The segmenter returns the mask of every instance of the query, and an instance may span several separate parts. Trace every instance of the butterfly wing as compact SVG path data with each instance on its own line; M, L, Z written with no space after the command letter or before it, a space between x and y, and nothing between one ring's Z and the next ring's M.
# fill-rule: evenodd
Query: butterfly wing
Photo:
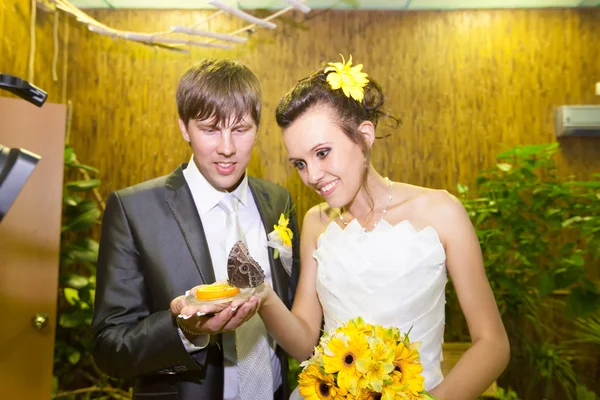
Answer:
M229 255L227 269L228 277L228 281L230 285L240 288L245 288L256 287L260 285L264 282L264 272L260 266L250 255L247 247L243 242L239 241L234 244L234 245Z

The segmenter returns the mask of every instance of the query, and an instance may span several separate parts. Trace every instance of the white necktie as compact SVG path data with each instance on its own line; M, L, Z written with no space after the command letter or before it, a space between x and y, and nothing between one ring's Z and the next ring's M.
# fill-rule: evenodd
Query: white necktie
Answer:
M230 193L225 196L218 204L221 209L226 213L226 222L225 249L227 258L233 246L237 241L243 241L245 244L245 238L240 226L238 218L238 209L239 201L237 197Z
M237 359L238 373L238 400L273 400L273 380L268 338L266 328L260 316L257 314L234 332L223 334L224 356L232 361ZM225 252L227 256L235 243L240 240L246 242L238 220L238 208L239 200L232 194L228 194L218 205L227 214L226 221ZM235 350L232 344L234 338L231 336L235 336ZM236 355L231 354L235 351Z

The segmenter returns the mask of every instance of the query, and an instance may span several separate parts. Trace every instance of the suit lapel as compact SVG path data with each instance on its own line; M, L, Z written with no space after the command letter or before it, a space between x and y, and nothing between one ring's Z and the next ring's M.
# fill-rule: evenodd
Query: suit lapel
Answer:
M249 177L249 185L256 202L265 230L266 235L273 230L274 225L276 225L278 221L280 213L285 210L277 210L271 195L267 189L262 185L260 181L252 177ZM273 288L286 305L290 306L288 288L289 278L279 259L275 260L273 256L274 248L268 247L269 260L273 282Z
M173 215L178 224L184 239L197 269L204 284L215 283L215 277L208 245L202 224L190 190L183 175L183 168L185 164L177 169L167 178L166 185L170 190L167 191L166 200Z

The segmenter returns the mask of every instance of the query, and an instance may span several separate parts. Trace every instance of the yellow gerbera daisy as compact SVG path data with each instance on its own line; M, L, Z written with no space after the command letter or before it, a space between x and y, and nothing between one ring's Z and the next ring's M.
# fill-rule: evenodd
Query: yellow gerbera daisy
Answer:
M335 386L334 380L332 375L328 375L323 373L318 365L312 364L306 367L300 374L298 378L298 386L300 394L307 400L319 400L336 399L337 388Z
M382 398L382 394L380 393L369 390L362 394L362 395L360 398L360 400L379 400Z
M351 97L360 103L364 97L364 87L368 84L367 73L361 72L363 65L361 64L352 67L352 58L351 54L349 60L346 64L344 57L340 55L342 58L342 63L336 63L330 62L324 71L327 75L327 81L333 90L341 89L347 97Z
M362 359L367 360L370 354L368 343L364 336L350 332L345 333L340 333L330 339L324 348L323 359L323 366L325 373L330 374L337 373L337 386L342 389L356 396L360 375L356 369L356 362Z
M418 344L412 343L407 346L405 342L400 342L396 348L394 353L394 371L399 383L407 387L404 393L408 394L410 399L417 398L421 396L418 394L424 390L424 379L421 374L423 369L419 359L419 355L417 350Z
M401 375L398 371L393 371L391 375L392 381L387 383L383 388L381 395L381 400L408 400L409 398L405 392L408 386L402 383L401 382Z

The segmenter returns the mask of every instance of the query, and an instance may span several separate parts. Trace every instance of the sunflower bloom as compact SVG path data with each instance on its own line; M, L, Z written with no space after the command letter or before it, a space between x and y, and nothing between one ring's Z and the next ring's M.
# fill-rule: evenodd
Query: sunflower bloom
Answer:
M361 71L364 65L360 64L353 67L352 64L352 55L346 64L344 57L342 56L342 62L334 63L332 62L328 63L328 67L324 71L327 75L327 81L332 89L336 90L341 88L343 92L347 97L352 98L359 102L363 101L364 95L364 87L368 84L367 74Z
M409 398L405 391L407 389L407 385L401 383L402 376L403 375L396 371L393 371L391 375L392 380L384 386L381 395L381 400L408 400Z
M418 349L418 344L412 343L407 346L405 342L400 342L396 348L394 354L394 371L399 374L399 383L406 386L405 392L408 396L409 399L416 399L420 398L420 394L424 389L424 379L422 375L421 376L423 369L419 359Z
M360 400L378 400L382 399L382 394L374 391L373 391L370 390L365 392L361 395Z
M324 400L337 398L336 397L337 388L336 390L334 379L332 375L324 374L316 364L310 364L301 372L298 378L298 386L300 394L307 400Z
M337 384L339 388L345 390L354 396L357 393L360 375L357 371L356 366L357 361L363 359L368 359L370 354L368 343L364 336L350 332L339 334L331 338L324 350L323 359L323 365L325 373L330 374L337 373Z

